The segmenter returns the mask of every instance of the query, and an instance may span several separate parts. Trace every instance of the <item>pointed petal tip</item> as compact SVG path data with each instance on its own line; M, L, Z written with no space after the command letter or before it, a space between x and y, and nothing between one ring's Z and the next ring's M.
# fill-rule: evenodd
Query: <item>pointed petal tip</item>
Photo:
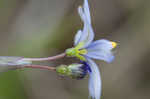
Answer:
M88 0L84 0L84 5L83 6L85 14L89 24L91 24L91 19L90 10L88 2Z

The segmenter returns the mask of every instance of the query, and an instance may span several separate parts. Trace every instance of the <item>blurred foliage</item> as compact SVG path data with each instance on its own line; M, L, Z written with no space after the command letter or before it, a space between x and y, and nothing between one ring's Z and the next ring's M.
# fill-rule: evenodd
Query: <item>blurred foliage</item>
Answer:
M15 71L9 71L11 72L6 72L2 74L1 72L0 79L0 99L27 99L27 95L26 95L24 90L23 90L24 88L22 84L21 82L20 84L20 78L19 80L18 73Z

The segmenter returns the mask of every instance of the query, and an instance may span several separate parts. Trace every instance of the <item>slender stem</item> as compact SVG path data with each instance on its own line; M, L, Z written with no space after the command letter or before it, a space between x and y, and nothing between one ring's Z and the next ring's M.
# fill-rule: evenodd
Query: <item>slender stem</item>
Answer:
M35 61L50 61L62 58L66 56L66 53L64 53L54 56L43 58L24 58L24 60Z
M26 68L39 69L49 70L56 71L56 68L54 67L47 66L35 65L26 65L21 68Z

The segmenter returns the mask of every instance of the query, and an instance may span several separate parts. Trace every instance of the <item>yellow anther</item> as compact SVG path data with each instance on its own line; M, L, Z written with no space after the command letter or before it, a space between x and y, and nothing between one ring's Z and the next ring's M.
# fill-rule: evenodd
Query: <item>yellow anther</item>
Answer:
M82 8L81 4L79 7L80 8Z
M116 49L117 43L116 42L111 42L111 43L114 49L115 47Z
M87 55L87 50L85 49L81 49L83 50L79 50L79 54L85 55L86 53Z

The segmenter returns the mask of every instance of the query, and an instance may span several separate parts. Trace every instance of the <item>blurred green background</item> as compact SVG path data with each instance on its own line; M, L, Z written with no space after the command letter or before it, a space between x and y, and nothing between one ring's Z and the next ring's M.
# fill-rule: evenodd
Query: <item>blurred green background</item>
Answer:
M116 60L112 64L108 64L102 61L96 61L99 65L101 72L102 77L103 87L102 99L150 99L150 56L150 27L150 1L148 0L89 0L90 7L92 19L92 23L95 33L97 39L104 38L118 42L118 48L114 52L116 56ZM83 0L0 0L0 56L14 56L37 57L45 57L58 54L64 52L66 48L72 47L73 42L73 38L75 34L78 29L82 28L82 23L78 14L77 11L78 6L82 4ZM88 79L80 80L72 80L68 78L61 79L56 73L50 71L42 70L38 70L27 69L23 70L19 70L6 72L0 74L0 99L69 99L88 99ZM51 66L55 66L61 63L65 64L66 60L58 60L57 62L53 62L41 63Z

